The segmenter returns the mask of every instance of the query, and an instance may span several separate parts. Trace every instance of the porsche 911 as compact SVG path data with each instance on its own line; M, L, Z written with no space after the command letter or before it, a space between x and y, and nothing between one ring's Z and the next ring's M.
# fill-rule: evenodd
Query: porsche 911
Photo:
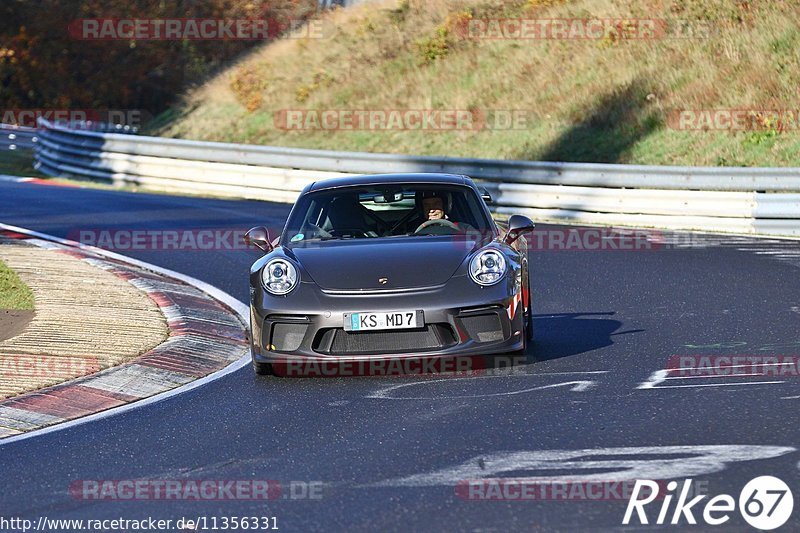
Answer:
M494 220L486 204L492 199L467 176L441 174L388 174L335 178L308 184L300 194L279 237L273 241L264 226L249 229L244 240L265 252L253 265L250 274L251 342L253 366L257 374L270 374L276 362L311 360L344 361L421 357L447 357L521 353L532 338L531 298L525 233L534 230L530 218L513 214L505 224Z

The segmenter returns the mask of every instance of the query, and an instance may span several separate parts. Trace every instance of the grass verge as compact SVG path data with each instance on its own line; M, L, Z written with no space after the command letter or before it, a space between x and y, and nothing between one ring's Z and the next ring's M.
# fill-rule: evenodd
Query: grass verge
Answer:
M800 84L800 29L796 2L753 2L726 0L466 0L405 0L373 3L321 14L322 38L285 38L256 48L212 80L185 96L183 103L165 113L149 132L170 137L326 149L531 160L714 166L800 166L800 124L797 88ZM280 127L284 110L419 110L522 111L527 120L516 127L437 131L393 129L373 130ZM474 38L464 31L471 21L508 19L665 21L668 29L657 38L625 38L615 26L598 38L554 38L540 39ZM774 121L768 115L751 117L755 127L749 131L676 127L674 118L680 110L786 110L795 113L795 121Z
M0 174L24 177L45 177L44 175L33 168L33 154L29 152L21 152L6 150L0 150Z
M7 266L4 262L0 261L0 309L11 310L34 310L34 301L33 294L28 286L20 279L16 273Z

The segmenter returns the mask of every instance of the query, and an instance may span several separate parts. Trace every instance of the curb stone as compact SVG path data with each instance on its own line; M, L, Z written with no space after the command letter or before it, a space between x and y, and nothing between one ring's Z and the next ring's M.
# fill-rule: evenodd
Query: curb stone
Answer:
M85 250L54 243L1 229L0 236L16 239L71 255L126 280L147 294L156 304L167 319L169 335L164 343L127 362L91 375L0 401L0 439L67 421L156 395L213 373L240 359L249 349L247 328L236 312L199 289L179 280Z

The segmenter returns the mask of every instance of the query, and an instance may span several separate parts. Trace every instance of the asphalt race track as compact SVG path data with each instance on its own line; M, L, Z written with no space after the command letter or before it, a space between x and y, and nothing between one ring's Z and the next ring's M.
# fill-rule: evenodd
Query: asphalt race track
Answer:
M709 493L738 495L747 481L762 474L778 476L800 493L799 379L796 366L781 374L681 377L663 371L679 356L713 355L800 356L800 241L761 240L731 236L665 234L661 245L645 251L534 251L530 257L537 342L528 351L528 362L504 373L455 378L368 377L321 379L258 378L249 366L202 387L146 407L0 447L0 510L27 518L148 518L275 516L281 531L336 530L564 530L620 528L627 499L506 501L472 501L453 489L463 479L510 477L607 480L695 478ZM73 237L79 229L244 229L255 225L280 226L289 209L286 205L140 194L0 181L0 221L63 237ZM275 480L298 489L274 501L88 501L70 496L69 487L80 480L120 480L124 479L175 480ZM259 255L250 251L145 251L121 252L199 278L247 303L249 266ZM302 487L321 487L322 498L306 499ZM749 530L741 516L734 512L727 526ZM798 507L787 529L800 526ZM652 524L660 503L647 508Z

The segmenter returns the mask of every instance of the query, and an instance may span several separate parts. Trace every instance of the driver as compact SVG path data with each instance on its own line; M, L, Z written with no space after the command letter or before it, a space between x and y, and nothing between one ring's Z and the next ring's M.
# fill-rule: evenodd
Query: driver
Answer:
M444 212L444 207L442 199L439 197L427 197L422 200L423 215L424 215L426 221L431 220L447 219L447 218Z
M445 201L441 196L426 196L421 199L421 220L418 224L416 232L426 228L426 234L441 235L446 235L461 231L458 223L450 220L444 209ZM438 225L436 221L442 221Z

